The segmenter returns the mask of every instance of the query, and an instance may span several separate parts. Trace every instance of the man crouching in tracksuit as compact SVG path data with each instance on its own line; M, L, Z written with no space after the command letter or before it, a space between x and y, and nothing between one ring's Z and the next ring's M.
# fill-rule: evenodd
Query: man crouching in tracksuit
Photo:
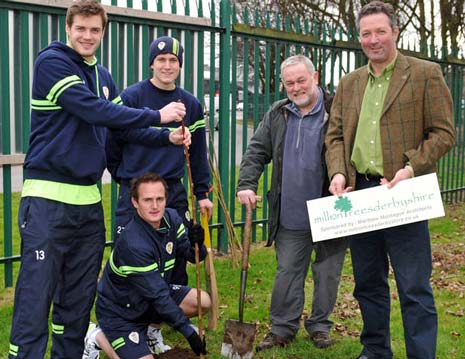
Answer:
M158 174L148 173L131 180L131 200L137 212L128 224L117 243L107 263L102 277L98 285L98 298L96 304L96 314L99 324L120 359L153 359L145 338L149 323L167 323L181 333L188 341L192 349L197 355L206 354L206 345L187 318L197 315L197 305L196 290L185 286L168 284L177 256L183 256L195 262L194 244L198 243L200 250L200 259L204 259L207 252L203 245L204 233L201 225L194 225L187 234L183 223L176 210L165 208L167 195L167 184ZM207 292L201 291L202 311L207 312L212 304Z

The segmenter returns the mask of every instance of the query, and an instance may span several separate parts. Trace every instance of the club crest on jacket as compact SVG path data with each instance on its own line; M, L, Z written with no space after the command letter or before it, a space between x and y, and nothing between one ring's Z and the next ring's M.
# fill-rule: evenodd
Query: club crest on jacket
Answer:
M103 86L102 90L106 100L108 100L109 96L109 90L107 86Z
M136 344L139 344L139 333L137 332L131 332L128 337L130 340Z
M168 242L166 245L166 252L171 255L173 251L173 242Z

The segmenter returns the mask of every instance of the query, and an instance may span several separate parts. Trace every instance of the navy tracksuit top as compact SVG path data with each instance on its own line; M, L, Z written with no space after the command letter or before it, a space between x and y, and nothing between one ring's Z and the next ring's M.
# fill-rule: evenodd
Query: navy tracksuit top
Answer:
M96 307L99 316L114 318L123 318L127 321L139 323L150 324L145 322L151 315L145 315L155 310L164 321L187 337L194 332L189 321L181 309L173 300L170 295L169 282L176 257L183 257L194 263L195 259L195 252L189 240L182 220L174 209L167 208L159 229L155 229L137 214L133 218L127 225L116 245L106 265L101 279L98 285L98 296ZM207 254L205 246L200 247L200 259L203 260Z
M106 136L106 127L118 128L137 127L146 127L160 124L160 112L148 109L138 110L115 104L120 102L116 87L107 69L97 64L96 58L92 63L87 62L73 49L65 44L55 41L40 52L35 62L32 88L31 113L31 131L28 150L25 161L26 179L39 179L81 185L93 185L100 179L106 166L105 146Z
M123 180L128 181L145 173L150 172L159 173L166 181L177 181L182 179L184 175L185 158L183 146L171 144L164 134L169 134L169 130L182 126L177 122L160 125L164 131L160 132L153 128L118 130L110 130L107 142L107 154L108 168L113 177L118 181ZM184 118L185 125L192 133L192 143L189 149L194 189L197 199L204 199L209 189L210 175L207 154L205 123L202 108L197 98L188 92L178 87L173 90L163 90L154 86L148 78L127 88L121 94L121 98L124 105L135 108L147 107L155 110L160 109L172 102L182 101L186 108L186 114Z

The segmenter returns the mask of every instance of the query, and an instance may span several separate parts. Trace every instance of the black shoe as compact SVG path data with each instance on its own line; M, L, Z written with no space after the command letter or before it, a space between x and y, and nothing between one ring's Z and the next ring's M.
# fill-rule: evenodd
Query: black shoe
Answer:
M262 342L257 345L256 347L256 351L258 352L264 350L270 349L274 346L278 346L283 347L287 346L293 339L293 337L289 338L285 338L274 334L270 332L265 336L265 337Z
M331 339L328 332L317 331L310 333L310 338L316 348L322 349L326 348L334 344L334 340Z

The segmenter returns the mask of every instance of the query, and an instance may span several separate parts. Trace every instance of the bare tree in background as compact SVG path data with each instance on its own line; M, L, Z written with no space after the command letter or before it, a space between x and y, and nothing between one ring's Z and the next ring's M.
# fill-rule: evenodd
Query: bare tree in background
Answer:
M400 19L400 30L402 34L405 29L413 29L418 35L418 48L425 52L428 48L428 44L434 44L438 41L435 36L436 28L440 29L442 44L450 49L465 51L465 9L463 0L439 0L439 8L437 0L385 0L393 5ZM283 28L286 17L294 20L296 17L320 24L326 24L342 30L348 39L355 39L356 15L360 8L371 1L364 0L240 0L232 0L233 4L237 5L239 12L247 8L250 13L259 10L259 16L264 26L265 22L265 12L281 13L281 28ZM292 31L295 27L295 21L290 21Z
M464 0L440 0L441 31L441 38L443 47L450 48L453 56L457 56L459 48L459 42L461 38L462 52L463 48L465 28L464 21L465 21L464 4Z
M247 11L253 21L252 26L258 19L258 26L267 27L267 22L277 21L275 16L269 16L269 14L279 14L279 24L271 23L271 27L301 32L305 22L310 23L312 27L309 32L313 33L315 29L321 34L322 26L342 32L345 40L357 42L356 17L359 10L365 4L371 2L367 0L259 0L232 0L238 11L239 22L243 21L242 14ZM399 27L401 35L416 35L408 37L416 40L407 41L409 48L426 54L431 53L439 57L443 55L437 45L440 43L445 54L449 54L456 57L465 51L465 23L464 0L439 0L439 5L437 0L385 0L393 5L399 17ZM259 46L259 61L255 62L256 54L254 47L250 45L248 56L250 64L258 63L260 70L260 92L264 90L265 82L273 89L275 84L264 80L265 56L263 46ZM271 49L271 61L272 71L275 71L275 50L283 54L283 47L278 49L274 45ZM319 62L327 61L323 56L318 56ZM322 68L319 63L316 68ZM436 34L440 32L440 39ZM271 75L271 81L275 80Z

